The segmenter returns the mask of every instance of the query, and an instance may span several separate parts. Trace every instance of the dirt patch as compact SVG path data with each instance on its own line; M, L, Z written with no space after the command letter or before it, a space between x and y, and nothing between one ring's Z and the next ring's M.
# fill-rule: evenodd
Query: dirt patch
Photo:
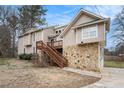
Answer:
M74 73L66 71L63 70L57 67L39 68L35 67L34 68L32 63L26 61L22 61L14 59L12 59L7 62L11 63L8 65L4 65L0 66L0 87L3 88L71 88L82 87L95 82L99 80L99 78L88 76L83 76L79 74Z

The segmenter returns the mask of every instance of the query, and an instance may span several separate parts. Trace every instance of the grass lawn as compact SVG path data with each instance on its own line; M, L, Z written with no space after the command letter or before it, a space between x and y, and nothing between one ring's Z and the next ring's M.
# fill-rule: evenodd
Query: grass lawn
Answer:
M8 61L8 59L6 58L0 58L0 65L5 65L9 64Z
M0 57L0 64L3 64L1 65L0 66L0 88L76 88L81 87L94 83L99 80L100 80L100 78L84 75L82 75L75 73L63 70L57 67L39 67L33 66L33 64L31 62L19 60L17 59L1 59Z
M120 68L124 68L124 62L120 62L110 61L105 61L104 66L107 67L111 67Z

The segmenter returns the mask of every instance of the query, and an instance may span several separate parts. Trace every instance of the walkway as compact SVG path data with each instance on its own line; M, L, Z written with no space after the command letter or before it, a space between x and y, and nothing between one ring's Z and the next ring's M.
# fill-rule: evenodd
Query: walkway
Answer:
M83 75L87 75L96 77L100 77L103 78L99 81L93 84L86 86L86 88L120 88L124 87L124 69L116 68L109 68L105 67L102 73L103 74L93 72L83 71L75 69L69 68L64 68L64 70L75 72L79 73Z

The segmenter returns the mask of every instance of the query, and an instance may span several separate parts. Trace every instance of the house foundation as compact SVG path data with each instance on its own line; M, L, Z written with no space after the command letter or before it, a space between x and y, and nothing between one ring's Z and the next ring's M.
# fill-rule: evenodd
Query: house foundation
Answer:
M64 49L63 55L64 53L64 55L68 60L68 66L71 67L81 69L96 71L100 71L99 67L98 56L98 43L91 43L93 44L89 43L91 44L77 45L76 45L64 47L63 51Z

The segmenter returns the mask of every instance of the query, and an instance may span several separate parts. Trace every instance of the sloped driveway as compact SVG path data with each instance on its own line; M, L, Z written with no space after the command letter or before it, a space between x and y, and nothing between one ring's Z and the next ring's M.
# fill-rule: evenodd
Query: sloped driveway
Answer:
M123 88L124 86L124 69L116 68L107 68L105 67L102 73L102 79L99 81L93 84L87 86L85 87L93 88L97 88L95 87L100 88Z
M96 72L98 73L90 71L85 71L77 69L75 69L67 67L68 68L64 68L64 70L78 73L82 75L86 75L95 77L102 78L100 80L87 86L82 87L84 86L81 87L86 88L123 88L124 86L124 69L116 68L110 68L104 67L103 71L101 72L103 73L100 73Z

